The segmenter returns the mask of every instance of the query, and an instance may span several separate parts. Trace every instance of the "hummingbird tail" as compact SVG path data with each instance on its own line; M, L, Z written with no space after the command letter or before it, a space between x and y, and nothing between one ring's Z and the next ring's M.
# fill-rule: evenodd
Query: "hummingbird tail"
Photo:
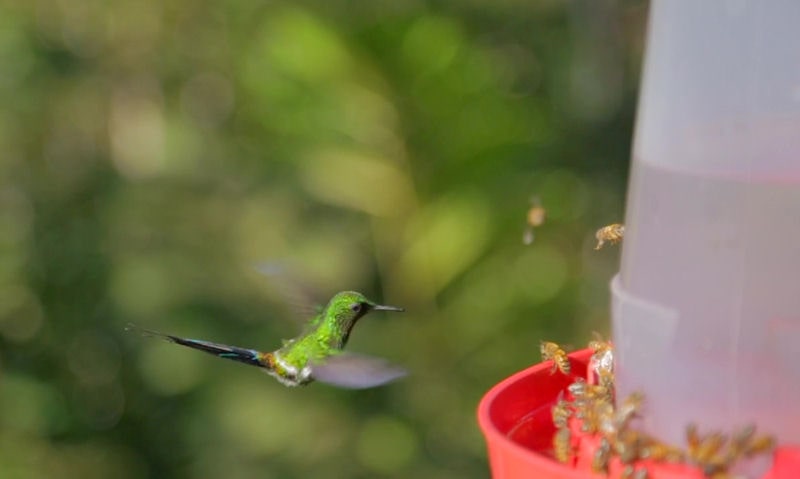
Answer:
M141 328L132 324L128 324L125 329L127 331L135 331L145 336L160 338L173 343L209 353L218 357L228 359L247 364L260 367L268 367L269 363L265 361L266 355L256 350L243 348L217 343L207 341L184 338L147 329Z

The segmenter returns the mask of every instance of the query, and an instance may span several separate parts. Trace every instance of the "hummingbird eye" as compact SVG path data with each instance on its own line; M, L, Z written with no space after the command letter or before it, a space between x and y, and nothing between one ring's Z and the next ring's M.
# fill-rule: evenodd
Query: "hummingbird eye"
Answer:
M350 308L351 310L356 313L360 312L362 308L362 304L360 303L355 303L350 306Z

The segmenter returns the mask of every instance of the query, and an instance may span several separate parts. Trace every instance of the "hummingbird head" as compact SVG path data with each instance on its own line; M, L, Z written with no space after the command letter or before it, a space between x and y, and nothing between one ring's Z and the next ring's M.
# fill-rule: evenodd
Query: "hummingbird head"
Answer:
M390 311L401 312L405 310L398 307L378 304L366 298L363 294L352 291L345 291L336 294L329 302L324 311L324 317L333 320L337 327L343 334L343 343L346 341L350 331L357 321L366 314L371 311Z

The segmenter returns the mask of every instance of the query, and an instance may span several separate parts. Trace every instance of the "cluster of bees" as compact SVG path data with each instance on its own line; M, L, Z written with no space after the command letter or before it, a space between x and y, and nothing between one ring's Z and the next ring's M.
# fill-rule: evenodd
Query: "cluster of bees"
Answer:
M623 467L619 479L649 479L648 469L638 464L642 460L665 463L682 463L696 466L710 479L736 479L729 469L741 459L769 452L774 448L774 437L767 435L756 435L755 425L748 425L728 436L718 432L700 435L695 424L687 425L686 434L687 446L685 450L661 442L630 427L632 420L639 416L644 399L643 393L635 392L615 405L613 362L613 349L610 343L595 335L589 346L593 353L590 362L592 384L580 377L561 392L552 410L552 419L556 429L553 439L554 456L561 462L570 463L575 456L572 432L576 424L582 434L599 437L599 444L592 458L591 465L593 472L608 475L610 459L616 455ZM567 353L555 342L541 342L540 350L544 361L553 360L552 373L570 374L571 368ZM570 417L575 421L570 428ZM565 391L569 400L564 397Z
M528 245L533 243L535 236L534 230L544 223L546 216L546 210L542 205L538 196L533 196L530 201L530 206L527 213L525 229L523 233L523 244ZM597 243L594 250L600 250L606 243L615 244L619 243L624 237L624 224L615 223L602 227L596 231L595 236Z

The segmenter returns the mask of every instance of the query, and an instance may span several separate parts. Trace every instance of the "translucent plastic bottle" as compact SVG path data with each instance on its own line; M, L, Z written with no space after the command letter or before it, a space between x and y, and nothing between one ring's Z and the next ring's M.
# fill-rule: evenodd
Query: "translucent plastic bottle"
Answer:
M800 444L800 1L699 0L652 0L643 79L636 129L621 273L612 283L614 339L617 353L617 382L621 395L642 389L647 399L642 425L651 433L674 444L684 444L684 427L693 420L704 430L719 429L726 431L754 422L760 431L774 433L780 443ZM755 463L745 467L753 476L766 465Z

